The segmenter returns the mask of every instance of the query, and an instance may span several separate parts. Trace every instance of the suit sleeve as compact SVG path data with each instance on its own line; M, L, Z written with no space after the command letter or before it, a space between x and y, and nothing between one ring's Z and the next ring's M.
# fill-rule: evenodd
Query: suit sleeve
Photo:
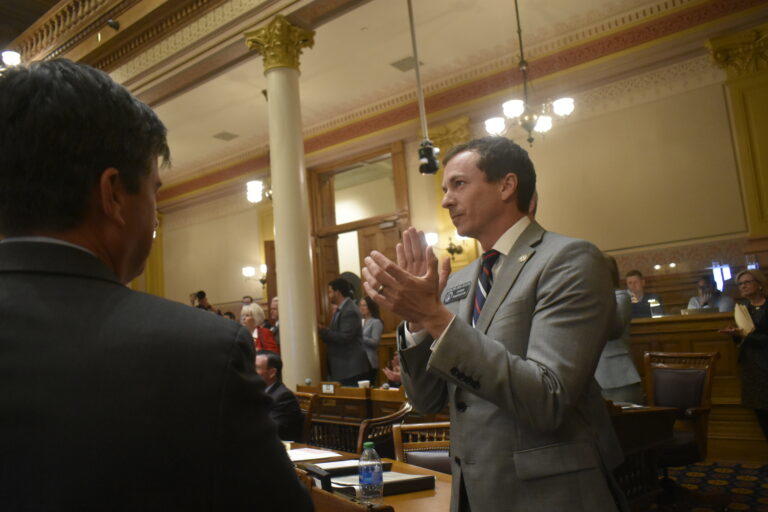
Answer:
M352 308L345 308L341 310L338 322L338 330L328 329L320 329L320 335L323 341L328 344L338 344L340 345L353 343L360 340L362 336L362 326L361 319Z
M430 357L427 369L448 381L514 414L538 430L552 431L558 428L580 398L593 378L598 359L607 339L607 333L614 314L615 300L607 270L599 251L586 241L572 241L553 254L545 264L537 284L526 357L509 353L504 344L478 331L459 318L455 319Z
M406 348L404 328L404 324L400 324L397 333L397 341L399 349L402 382L409 400L417 411L423 414L434 414L442 411L448 400L447 383L439 374L428 371L428 364L432 352L430 348L433 340L430 336L414 346Z
M240 329L231 346L228 365L224 370L218 421L214 474L214 503L212 509L288 511L311 511L313 507L306 490L299 482L283 446L277 437L274 423L270 421L267 412L270 400L264 393L264 383L255 372L253 347L251 337L245 329Z
M270 411L270 416L276 424L278 428L279 439L297 441L301 436L303 425L303 415L295 396L287 390L276 397L274 402Z

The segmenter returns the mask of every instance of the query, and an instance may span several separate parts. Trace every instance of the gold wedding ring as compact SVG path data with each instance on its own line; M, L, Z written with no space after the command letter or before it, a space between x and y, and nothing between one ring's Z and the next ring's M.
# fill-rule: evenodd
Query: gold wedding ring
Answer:
M380 285L377 290L377 293L382 294L383 294L384 289L384 285Z

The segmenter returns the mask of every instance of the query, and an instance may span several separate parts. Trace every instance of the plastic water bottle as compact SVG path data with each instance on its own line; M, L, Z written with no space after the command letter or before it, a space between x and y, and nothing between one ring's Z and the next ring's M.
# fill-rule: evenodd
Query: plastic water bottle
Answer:
M381 460L379 456L375 450L373 442L365 442L363 451L359 460L359 482L361 490L360 499L366 503L370 503L380 499L383 493L383 470Z

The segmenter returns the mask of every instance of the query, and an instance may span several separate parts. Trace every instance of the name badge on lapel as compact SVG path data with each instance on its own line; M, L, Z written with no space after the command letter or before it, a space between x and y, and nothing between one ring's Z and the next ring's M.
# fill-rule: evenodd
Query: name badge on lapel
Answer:
M444 304L447 304L461 300L467 296L471 287L471 282L465 282L450 289L446 292L444 300L443 299Z

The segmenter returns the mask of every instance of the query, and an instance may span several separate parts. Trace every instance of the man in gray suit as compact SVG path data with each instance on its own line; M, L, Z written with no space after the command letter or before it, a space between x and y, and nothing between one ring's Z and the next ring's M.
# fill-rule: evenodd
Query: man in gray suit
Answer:
M125 285L142 273L156 226L156 195L160 185L157 160L169 160L166 129L154 113L101 71L63 59L3 70L0 80L0 232L4 238L0 244L0 417L0 510L91 511L100 510L183 511L309 511L312 507L308 495L300 485L267 412L269 400L254 369L252 336L233 322L189 306L132 290Z
M319 328L319 336L327 347L328 362L330 378L340 382L345 386L357 386L357 381L369 379L370 366L362 342L362 314L352 298L353 294L352 287L345 279L340 277L331 281L328 286L328 295L330 303L336 306L329 328Z
M593 376L613 316L614 302L608 272L600 252L590 243L547 232L527 215L535 188L535 171L526 151L504 137L487 137L451 149L445 159L443 207L447 208L460 235L476 238L486 251L480 259L451 276L448 259L440 266L421 233L409 228L397 248L397 264L375 251L366 259L365 290L372 298L408 321L398 329L403 383L414 406L423 413L439 412L447 403L450 407L453 486L452 511L610 511L625 508L625 501L609 473L623 458L598 386Z

